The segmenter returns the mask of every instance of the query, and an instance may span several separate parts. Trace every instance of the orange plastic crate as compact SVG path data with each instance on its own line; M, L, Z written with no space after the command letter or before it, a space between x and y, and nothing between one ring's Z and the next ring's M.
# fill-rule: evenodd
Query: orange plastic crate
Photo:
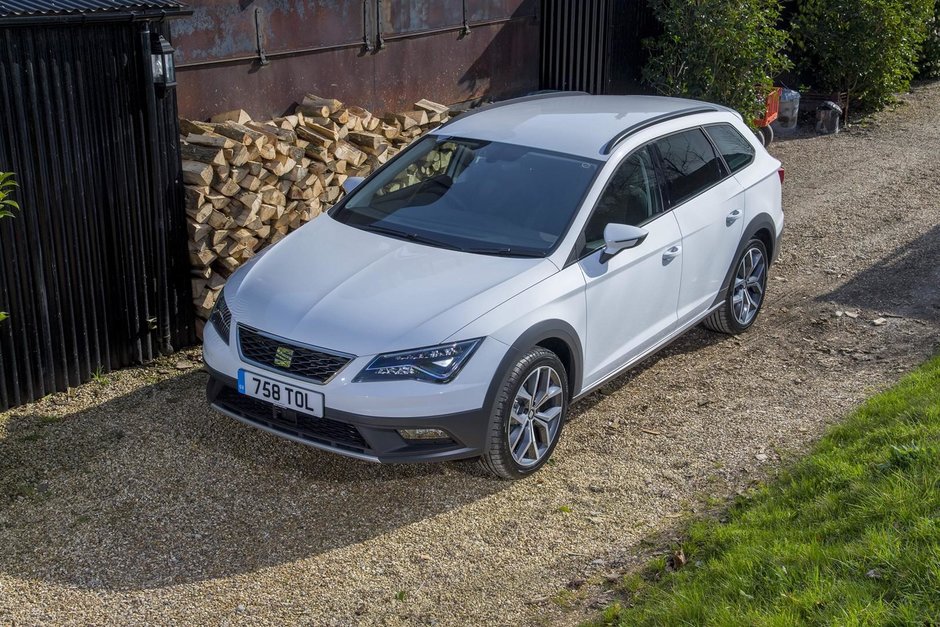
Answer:
M768 126L778 118L779 112L780 101L782 93L782 87L776 87L768 95L766 99L766 111L764 117L754 120L754 124L758 127L764 127Z

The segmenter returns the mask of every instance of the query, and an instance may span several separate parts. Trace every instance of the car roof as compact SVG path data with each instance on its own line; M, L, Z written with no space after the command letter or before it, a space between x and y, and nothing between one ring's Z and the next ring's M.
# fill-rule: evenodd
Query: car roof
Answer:
M438 135L503 142L560 152L604 161L608 155L608 144L626 131L691 110L706 111L731 111L721 106L692 100L655 96L596 96L579 93L558 92L542 94L500 102L469 111L434 131Z

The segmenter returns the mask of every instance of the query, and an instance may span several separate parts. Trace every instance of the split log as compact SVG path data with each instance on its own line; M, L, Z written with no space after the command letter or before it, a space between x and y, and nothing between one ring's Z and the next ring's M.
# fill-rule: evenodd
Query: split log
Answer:
M186 142L181 142L180 146L181 156L183 160L199 161L211 165L227 165L223 152L221 149L193 144Z
M303 114L307 114L306 108L312 109L327 110L327 117L340 109L343 105L339 100L327 98L322 98L313 94L307 94L304 98L301 104Z
M428 115L428 120L430 123L441 122L445 116L449 115L449 107L424 99L423 99L413 104L416 110L420 110L425 111Z
M216 181L212 186L213 189L221 194L221 195L229 197L233 196L240 191L240 187L235 181L230 178L228 178L222 181Z
M187 220L187 227L190 237L190 241L198 243L208 237L213 231L212 227L207 224L201 224L194 220Z
M337 159L342 159L355 166L357 166L363 162L366 158L363 152L349 143L344 141L339 141L334 148L334 154Z
M191 209L187 208L187 214L195 223L200 224L206 223L213 211L212 204L206 203L199 207Z
M212 166L199 161L187 160L182 160L182 171L184 183L199 186L212 184L213 179L213 171Z
M191 144L195 144L219 149L232 148L235 146L234 141L226 137L212 133L199 134L191 133L185 137L185 141Z
M181 135L200 134L213 131L213 125L205 123L188 120L189 119L179 118L180 131Z
M234 122L238 124L244 124L251 121L251 117L246 111L239 109L230 111L215 115L210 118L210 122L215 123Z

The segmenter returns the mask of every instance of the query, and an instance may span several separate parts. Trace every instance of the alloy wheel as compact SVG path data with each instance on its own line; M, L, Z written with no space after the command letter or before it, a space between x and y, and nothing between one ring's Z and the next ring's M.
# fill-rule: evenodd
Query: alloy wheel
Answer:
M559 432L564 401L563 390L559 373L551 366L540 366L531 372L523 382L516 394L511 411L507 429L509 448L515 462L521 467L530 467L538 463L547 454Z
M763 254L757 247L749 249L742 257L737 270L734 283L732 302L732 311L736 321L743 326L751 325L759 310L764 296L766 284L766 262Z

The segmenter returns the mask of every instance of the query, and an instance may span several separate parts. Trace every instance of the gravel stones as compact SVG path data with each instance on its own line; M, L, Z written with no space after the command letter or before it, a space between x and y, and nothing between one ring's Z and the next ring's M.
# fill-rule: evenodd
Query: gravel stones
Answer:
M857 404L936 351L940 330L939 178L935 154L940 128L930 123L940 106L940 84L931 84L906 98L909 105L880 115L867 131L781 142L772 149L788 168L784 194L787 220L782 260L772 269L766 309L751 332L735 340L697 329L575 406L554 459L537 477L510 484L490 479L469 462L439 465L379 466L329 455L261 433L207 410L198 351L175 356L147 367L125 370L0 416L0 624L154 623L258 625L571 624L594 609L548 601L590 569L614 570L706 506L705 498L744 493L786 459L801 452Z

